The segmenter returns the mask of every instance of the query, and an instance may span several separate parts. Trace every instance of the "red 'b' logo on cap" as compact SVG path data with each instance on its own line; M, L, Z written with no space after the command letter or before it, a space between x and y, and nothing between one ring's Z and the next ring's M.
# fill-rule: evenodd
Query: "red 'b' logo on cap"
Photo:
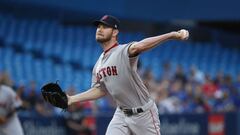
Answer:
M105 20L109 17L106 15L104 16L103 16L101 20Z

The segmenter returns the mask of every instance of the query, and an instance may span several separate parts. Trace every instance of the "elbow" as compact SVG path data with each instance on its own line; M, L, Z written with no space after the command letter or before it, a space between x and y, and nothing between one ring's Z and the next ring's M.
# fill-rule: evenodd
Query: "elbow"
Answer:
M135 56L141 53L143 50L140 46L134 45L132 45L129 49L129 56Z
M104 90L98 89L98 92L94 98L94 100L96 100L107 95L107 92Z
M132 49L132 53L136 54L141 52L142 51L140 47L135 47Z

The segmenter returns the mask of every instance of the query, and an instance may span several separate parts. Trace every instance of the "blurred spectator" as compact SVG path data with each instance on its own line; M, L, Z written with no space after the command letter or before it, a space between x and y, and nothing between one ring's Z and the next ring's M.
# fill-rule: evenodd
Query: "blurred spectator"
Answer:
M6 72L0 72L0 84L7 85L5 86L13 87L13 82L10 78L9 74Z
M196 66L193 65L190 70L190 80L189 78L190 81L202 84L205 82L205 77L203 76L205 76L203 72L199 70Z
M235 110L235 107L233 102L229 97L228 93L226 92L221 91L217 91L215 94L215 98L216 100L214 106L214 112L231 112Z
M224 76L223 72L221 72L219 71L216 75L215 80L214 78L214 83L218 86L219 86L224 83Z
M217 87L213 82L208 75L206 75L205 80L206 80L204 84L203 85L203 92L206 97L207 95L207 98L209 98L213 97L215 92L217 91Z
M230 99L231 97L235 105L238 109L239 111L240 105L240 73L237 78L237 80L234 84L234 85L233 94L232 92Z
M25 99L27 99L26 94L25 92L26 88L24 85L20 85L19 87L18 85L17 91L16 89L17 94L20 98L21 100L22 98L22 107L26 109L29 109L30 105L30 103Z
M233 80L232 76L228 75L224 75L223 72L218 72L212 79L209 75L205 74L194 66L189 70L190 74L184 73L182 68L180 64L173 72L171 69L171 62L167 62L162 65L163 67L163 73L159 82L154 78L153 73L151 69L146 70L142 69L137 72L141 72L144 83L149 90L152 96L155 100L159 108L159 111L161 114L166 113L192 113L215 112L228 112L235 111L240 109L240 73L238 76L236 81ZM42 97L36 87L36 81L31 81L27 87L24 85L19 85L16 87L17 93L23 102L23 107L27 109L27 111L20 111L27 115L39 115L48 117L54 115L62 115L61 110L53 107L42 100ZM110 97L106 97L98 100L94 102L84 102L81 106L81 113L85 115L93 114L95 115L100 114L109 115L113 113L115 107L115 103ZM7 72L2 72L0 75L0 82L9 86L16 86L10 78ZM68 91L68 95L73 95L76 91L74 87L70 87Z
M148 89L150 92L154 92L156 88L156 82L153 75L152 71L149 69L145 71L143 75L143 81L145 85Z
M38 99L38 96L35 90L33 89L31 90L30 90L26 98L27 102L29 103L29 107L30 109L34 109Z
M187 98L190 98L194 96L193 87L193 85L189 82L185 85L185 89L184 87L186 94Z
M36 87L36 83L35 81L31 81L29 87L26 87L26 97L25 99L28 104L29 102L28 108L30 109L28 110L35 111L36 108L37 110L36 109L37 113L39 110L41 115L42 112L41 111L41 108L43 108L43 110L46 103L44 103L41 95L38 95ZM44 113L43 115L45 115Z
M103 98L99 99L95 101L95 104L97 108L97 110L96 110L98 115L106 115L104 116L109 115L111 115L115 112L116 104L110 95L108 95Z
M38 115L42 116L47 117L53 116L54 114L53 106L47 103L42 99L40 99L35 103L34 110L35 113L38 117Z
M238 93L240 93L240 74L239 74L235 83L234 84L235 89L236 88Z
M75 104L74 104L70 106L69 106L68 110L64 115L64 116L66 120L66 124L68 129L67 133L70 135L91 135L92 133L91 129L85 124L87 123L84 123L85 116L83 112L83 106L79 103Z
M168 97L160 102L158 105L159 109L159 113L161 114L168 113L178 113L182 112L182 110L179 99L173 96L172 97Z
M234 90L233 80L232 82L232 77L229 75L225 75L223 79L223 83L220 84L219 89L228 93L232 91L233 88Z
M172 76L171 65L169 61L168 61L164 63L163 66L163 72L161 78L161 80L167 80L165 79L170 80L171 80L173 75Z
M184 90L183 89L183 85L182 81L178 80L174 81L173 81L170 86L169 88L169 92L170 96L174 96L177 97L182 100L186 97L186 94Z
M166 108L163 106L161 106L162 101L163 101L169 97L168 89L170 82L167 80L163 80L158 86L156 90L156 94L155 101L158 106L159 110L159 112L163 113L168 111L167 108Z
M165 80L161 82L157 89L157 96L155 100L156 100L156 103L159 109L159 113L161 114L168 113L177 113L181 112L180 101L177 97L171 96L169 96L168 88L170 84L171 83L167 80Z
M174 76L174 80L176 80L181 81L184 86L187 81L187 78L185 74L184 73L183 69L181 65L178 65Z
M211 108L210 107L207 103L207 102L204 101L203 97L199 96L198 96L194 98L193 107L193 112L199 113L210 112Z

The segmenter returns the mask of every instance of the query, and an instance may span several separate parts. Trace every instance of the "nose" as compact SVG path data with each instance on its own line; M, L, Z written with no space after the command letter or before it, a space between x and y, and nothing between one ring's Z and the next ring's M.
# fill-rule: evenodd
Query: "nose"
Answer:
M97 31L97 33L101 32L102 30L99 26L96 31Z
M101 32L100 33L103 31L101 30L103 29L99 28L98 27L97 32Z

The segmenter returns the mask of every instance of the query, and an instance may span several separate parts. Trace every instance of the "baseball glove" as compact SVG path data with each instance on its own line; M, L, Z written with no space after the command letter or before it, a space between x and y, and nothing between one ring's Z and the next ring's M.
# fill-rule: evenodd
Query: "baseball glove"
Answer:
M50 83L46 84L41 88L41 92L44 99L46 101L53 105L53 106L61 108L65 110L68 108L68 99L66 93L62 91L61 87L57 84L57 82L55 83Z

